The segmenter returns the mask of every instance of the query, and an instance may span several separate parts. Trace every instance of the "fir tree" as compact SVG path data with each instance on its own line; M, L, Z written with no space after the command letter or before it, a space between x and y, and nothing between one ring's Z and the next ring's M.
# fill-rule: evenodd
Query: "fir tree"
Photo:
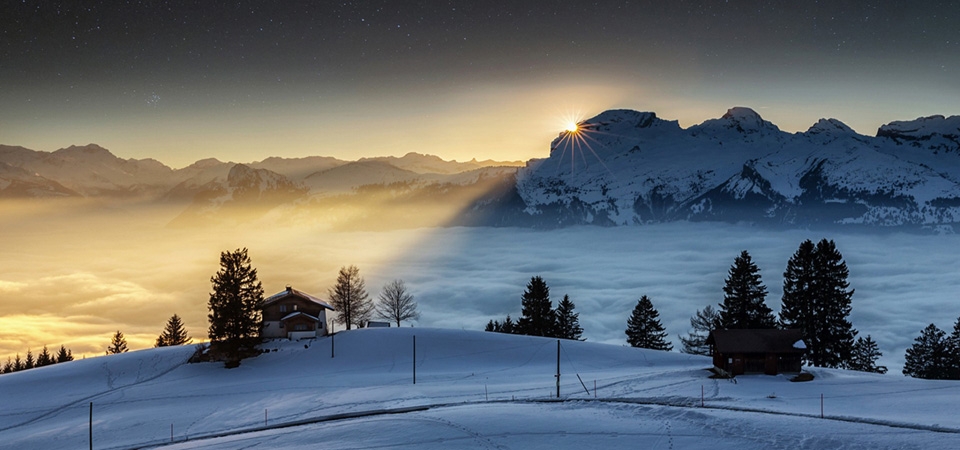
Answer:
M53 357L49 352L47 346L44 346L41 352L37 357L36 366L39 367L50 365L54 363L55 361Z
M960 318L958 318L951 333L944 339L945 352L949 355L948 360L947 379L956 380L960 380Z
M7 362L3 365L2 369L2 373L12 373L14 370L14 366L11 358L8 356Z
M648 297L644 295L639 300L627 322L627 327L625 332L627 336L627 342L633 347L643 348L668 351L672 350L672 344L666 342L667 333L659 320L659 314Z
M719 328L719 313L708 304L703 310L699 310L690 318L691 330L686 337L680 335L680 339L683 347L681 351L684 353L702 355L710 355L710 350L709 346L706 342L711 331Z
M549 288L543 279L539 276L533 276L522 296L522 315L516 325L516 334L550 337L554 336L555 313L552 308L552 304L549 297Z
M579 313L574 313L575 304L570 300L568 295L564 295L563 299L559 302L555 312L556 320L554 327L555 337L565 339L580 340L583 332L583 330L579 323Z
M18 352L15 356L13 364L13 372L20 371L25 369L24 363L21 359L19 355L19 353Z
M56 363L61 363L71 361L74 359L72 355L72 351L66 348L62 344L56 356Z
M123 353L128 351L127 343L125 338L120 330L117 330L113 336L110 344L107 348L106 353L107 355L114 354L118 354Z
M158 337L154 347L175 346L189 344L192 340L188 335L181 319L176 313L168 319L168 320L163 331Z
M501 327L501 324L497 321L490 319L485 327L484 331L489 332L499 332Z
M348 331L352 326L363 327L369 320L374 310L374 306L365 289L365 281L359 274L359 269L353 265L341 267L335 285L330 289L328 294L332 305L338 313L336 321L345 325Z
M871 336L867 335L865 339L861 337L857 338L853 346L850 358L845 365L845 368L851 370L876 373L884 374L888 371L887 367L875 365L882 355L876 342L872 340Z
M502 324L499 331L503 333L512 334L516 334L517 332L516 328L516 324L508 314Z
M263 301L263 288L257 277L257 271L253 268L247 249L243 248L232 252L222 252L220 256L220 270L211 278L212 288L208 304L209 336L212 342L212 347L222 351L226 357L226 365L231 368L239 364L243 349L255 347L260 342L263 323L262 315Z
M954 356L950 354L949 347L945 332L934 325L930 323L915 340L914 344L906 350L905 363L902 371L904 375L926 379L950 379Z
M847 280L849 271L833 241L823 239L816 246L809 240L804 241L789 261L784 276L784 291L779 321L782 328L800 329L808 349L803 358L805 363L819 367L842 367L850 356L856 332L847 318L851 311L851 301L854 290L850 289Z
M32 352L29 348L24 362L24 369L31 369L35 367L36 366L34 356L33 358Z
M729 269L728 276L725 281L723 302L720 306L720 329L764 329L775 328L775 319L770 308L765 303L766 289L761 280L759 268L753 263L748 251L742 251L741 255L736 258L733 266Z

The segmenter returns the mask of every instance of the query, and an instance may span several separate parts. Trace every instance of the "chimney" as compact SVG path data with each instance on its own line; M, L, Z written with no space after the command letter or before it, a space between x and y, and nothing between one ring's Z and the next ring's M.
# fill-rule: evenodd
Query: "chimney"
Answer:
M292 291L292 286L290 285L286 285L286 291L289 293L293 292Z

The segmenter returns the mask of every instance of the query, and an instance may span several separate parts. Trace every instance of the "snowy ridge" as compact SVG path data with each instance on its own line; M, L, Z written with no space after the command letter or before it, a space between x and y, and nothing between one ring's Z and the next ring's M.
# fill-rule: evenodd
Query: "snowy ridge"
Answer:
M584 122L578 135L563 133L551 144L551 157L533 162L519 173L517 190L526 205L525 213L537 219L537 225L551 227L577 224L630 225L678 220L744 222L797 226L855 224L889 227L926 227L947 226L960 221L960 116L934 116L907 122L895 122L881 127L876 137L861 136L837 119L822 119L802 133L785 133L750 109L737 106L721 117L684 129L651 113L622 110L607 111Z
M335 441L340 448L368 448L388 445L392 448L510 448L549 445L553 448L579 448L601 445L605 448L635 448L638 435L668 447L734 449L803 448L956 448L960 443L960 419L950 413L960 393L957 383L823 369L812 370L814 381L792 384L786 376L741 375L736 382L709 378L707 357L573 341L561 341L560 402L555 397L557 341L553 339L459 330L394 328L355 330L316 340L267 342L262 347L269 352L243 362L238 369L227 370L219 363L183 364L195 349L191 346L151 349L54 365L0 376L0 393L5 397L0 422L4 445L13 448L83 448L87 445L88 404L92 403L95 448L245 448L257 445L288 449ZM414 335L416 339L416 385L412 381ZM820 413L820 394L825 397L823 419Z

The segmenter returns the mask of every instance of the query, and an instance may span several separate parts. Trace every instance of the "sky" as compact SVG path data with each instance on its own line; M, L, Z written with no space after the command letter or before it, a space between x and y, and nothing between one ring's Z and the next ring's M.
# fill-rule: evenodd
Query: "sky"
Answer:
M960 114L960 5L954 2L604 1L513 1L330 2L24 1L0 1L0 143L47 151L94 142L125 158L153 158L177 168L207 157L243 163L275 156L327 155L347 159L421 152L452 159L524 160L548 155L549 143L571 118L584 119L611 107L647 110L689 126L721 115L732 106L750 106L786 131L802 131L824 116L840 119L862 134L873 135L881 124L937 114Z

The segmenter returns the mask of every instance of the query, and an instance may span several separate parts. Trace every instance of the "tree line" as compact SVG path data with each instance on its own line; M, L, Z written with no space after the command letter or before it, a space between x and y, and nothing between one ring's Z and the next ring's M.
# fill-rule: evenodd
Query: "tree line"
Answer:
M521 297L521 316L515 323L508 314L503 321L492 320L487 323L485 331L548 337L565 339L582 340L583 330L579 323L579 313L574 313L575 305L566 294L556 308L553 308L547 283L539 276L534 276L528 283L524 292Z
M35 358L31 350L28 349L25 358L21 359L19 353L13 358L8 357L7 362L1 367L0 373L10 373L60 363L71 361L74 359L71 350L62 345L57 353L50 353L46 345Z
M781 309L777 317L766 304L767 291L758 268L747 251L742 251L729 270L723 289L723 301L714 308L711 304L698 311L690 318L692 331L680 338L683 353L710 355L707 337L711 331L725 329L800 329L808 350L803 356L805 364L817 367L826 367L885 373L888 369L875 363L883 355L871 336L856 338L857 332L848 320L854 291L847 281L849 273L847 266L832 240L823 239L818 244L805 240L788 262L784 275ZM576 323L575 339L579 339L582 333L572 303L566 295L556 310L551 307L548 288L540 276L534 276L521 298L522 316L515 323L509 315L502 321L492 320L486 324L487 331L554 337L569 337L568 323ZM673 347L651 299L643 294L628 317L625 331L627 343L633 347L670 351ZM960 349L960 328L955 341Z

